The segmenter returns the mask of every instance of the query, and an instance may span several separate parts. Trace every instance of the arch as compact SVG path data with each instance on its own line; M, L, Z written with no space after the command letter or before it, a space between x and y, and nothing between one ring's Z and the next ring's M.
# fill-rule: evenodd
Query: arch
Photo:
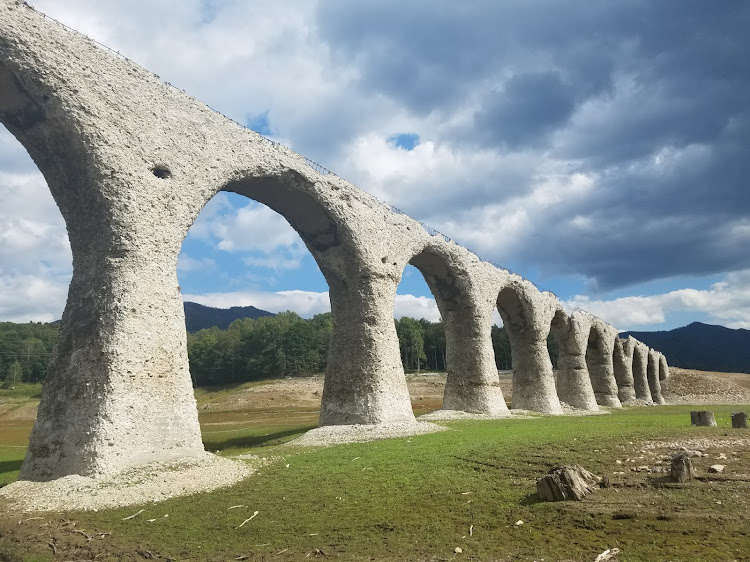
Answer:
M512 346L514 406L553 414L562 413L546 343L558 305L554 295L539 292L530 282L492 267L461 247L426 233L416 221L390 210L340 178L313 171L302 157L236 124L133 63L104 50L90 40L47 19L21 2L10 2L0 12L0 119L26 148L44 175L66 222L73 255L73 279L21 478L43 481L69 474L109 473L147 462L204 455L187 362L183 306L176 275L177 259L185 234L205 204L220 190L234 191L263 203L288 218L314 256L328 284L334 324L321 409L320 425L414 421L392 316L396 291L405 264L411 260L424 274L451 329L452 375L448 401L476 411L502 411L502 396L494 381L490 328L492 309L498 307ZM596 396L618 400L612 365L613 327L600 323L586 334L593 352L587 366ZM655 392L660 370L644 356L642 381Z
M558 346L558 368L556 384L558 397L560 401L576 408L594 411L599 410L592 386L586 362L586 347L591 323L588 316L579 312L575 312L571 315L566 314L562 307L558 307L551 322L550 331Z
M649 386L647 374L648 354L648 350L647 346L638 340L634 340L633 365L634 388L637 400L650 404L653 403Z
M614 376L613 357L613 351L617 334L616 330L598 319L594 319L588 337L586 356L586 361L597 403L602 406L621 407L621 403L618 397L618 387Z
M501 288L497 296L497 306L510 340L513 369L513 387L512 404L514 409L525 409L552 414L562 414L562 408L556 392L554 376L547 346L547 337L549 333L551 321L556 309L556 300L551 294L541 293L526 280L514 279Z
M465 250L455 247L452 252L443 245L428 243L408 261L422 273L422 274L435 299L443 321L446 341L446 359L447 375L442 409L463 411L493 415L507 415L509 411L500 388L498 372L495 365L491 334L492 301L482 297L483 293L475 284L473 277L467 274L467 265L465 261Z
M647 378L652 400L654 404L664 404L665 401L661 393L661 386L659 376L659 359L658 352L649 348L647 355Z
M618 388L618 397L623 405L635 401L636 397L633 374L633 362L634 340L630 337L626 339L617 338L615 342L613 353L613 362L614 374Z

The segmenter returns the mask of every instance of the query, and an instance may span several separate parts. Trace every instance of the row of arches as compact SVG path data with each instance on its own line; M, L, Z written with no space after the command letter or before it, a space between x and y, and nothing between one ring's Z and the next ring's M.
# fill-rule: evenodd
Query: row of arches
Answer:
M616 330L584 314L566 316L554 294L539 291L531 282L485 262L454 242L428 234L418 222L382 204L339 177L310 168L303 157L235 123L128 60L107 51L89 39L47 19L22 2L5 2L0 9L0 120L30 154L46 180L66 223L73 256L73 277L21 478L44 481L69 474L108 474L136 464L204 454L187 360L184 315L176 271L177 258L185 235L203 207L218 191L231 191L265 204L288 220L312 254L328 284L333 323L320 417L321 425L414 421L393 321L396 290L408 262L419 269L435 297L445 327L447 375L444 408L498 415L507 411L494 362L491 337L492 315L498 309L510 337L513 365L513 407L555 414L562 411L560 401L593 405L590 397L576 402L572 388L613 406L628 386L627 361L615 358ZM545 343L551 329L563 339L560 371L556 382ZM633 365L644 363L652 395L662 369L634 344ZM633 392L643 392L641 379L633 376Z

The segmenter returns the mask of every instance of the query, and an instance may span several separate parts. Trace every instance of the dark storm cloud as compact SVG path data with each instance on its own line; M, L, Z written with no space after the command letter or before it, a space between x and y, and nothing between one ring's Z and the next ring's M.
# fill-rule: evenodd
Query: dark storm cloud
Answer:
M322 1L318 16L319 31L337 57L357 65L360 89L387 96L419 115L453 115L468 103L477 105L467 129L435 141L481 147L494 146L501 156L516 151L535 152L540 161L554 162L594 179L594 187L585 200L576 199L539 212L531 233L514 255L493 256L500 260L524 261L536 269L586 275L606 289L673 275L702 275L750 267L748 228L750 217L750 64L750 3L738 1L714 3L687 0L614 2L598 1L568 3L539 1L507 2L361 1ZM491 203L509 199L500 189ZM477 200L466 198L465 206L477 206Z
M537 144L545 135L564 124L571 115L575 105L573 96L570 90L562 81L557 72L519 74L508 80L503 91L491 94L481 110L475 114L475 128L492 144L508 144L511 148Z

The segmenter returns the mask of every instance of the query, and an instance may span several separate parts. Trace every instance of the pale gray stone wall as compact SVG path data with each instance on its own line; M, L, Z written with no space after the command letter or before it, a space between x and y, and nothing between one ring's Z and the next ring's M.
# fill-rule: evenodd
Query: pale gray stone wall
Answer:
M448 376L443 407L500 416L508 411L500 390L490 334L493 310L499 309L513 346L513 406L556 415L562 412L546 344L552 323L564 339L564 401L594 410L593 392L600 404L619 405L612 359L616 330L580 312L566 317L554 295L537 290L529 281L488 264L455 243L427 233L418 222L387 207L339 177L314 171L300 155L236 124L142 68L47 19L18 1L2 0L0 10L0 120L30 153L45 178L66 222L73 255L73 276L55 350L21 477L42 481L70 474L100 475L147 462L202 455L203 451L188 367L182 303L175 266L184 236L206 203L219 191L232 191L265 204L285 217L302 238L328 282L334 325L320 415L320 425L407 422L414 421L392 316L396 290L407 262L419 268L436 298L446 329ZM597 343L585 353L593 332Z

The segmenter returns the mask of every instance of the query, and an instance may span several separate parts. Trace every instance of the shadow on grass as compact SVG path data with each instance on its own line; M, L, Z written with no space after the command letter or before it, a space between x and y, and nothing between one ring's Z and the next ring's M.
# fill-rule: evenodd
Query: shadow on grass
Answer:
M520 505L526 506L531 505L539 504L540 503L544 503L544 499L543 501L536 492L526 496L520 501Z
M0 461L0 474L8 472L19 471L22 465L23 460L12 460L10 461Z
M262 435L251 435L226 439L204 439L204 445L207 451L220 451L228 449L261 447L281 444L308 431L318 426L311 425Z

